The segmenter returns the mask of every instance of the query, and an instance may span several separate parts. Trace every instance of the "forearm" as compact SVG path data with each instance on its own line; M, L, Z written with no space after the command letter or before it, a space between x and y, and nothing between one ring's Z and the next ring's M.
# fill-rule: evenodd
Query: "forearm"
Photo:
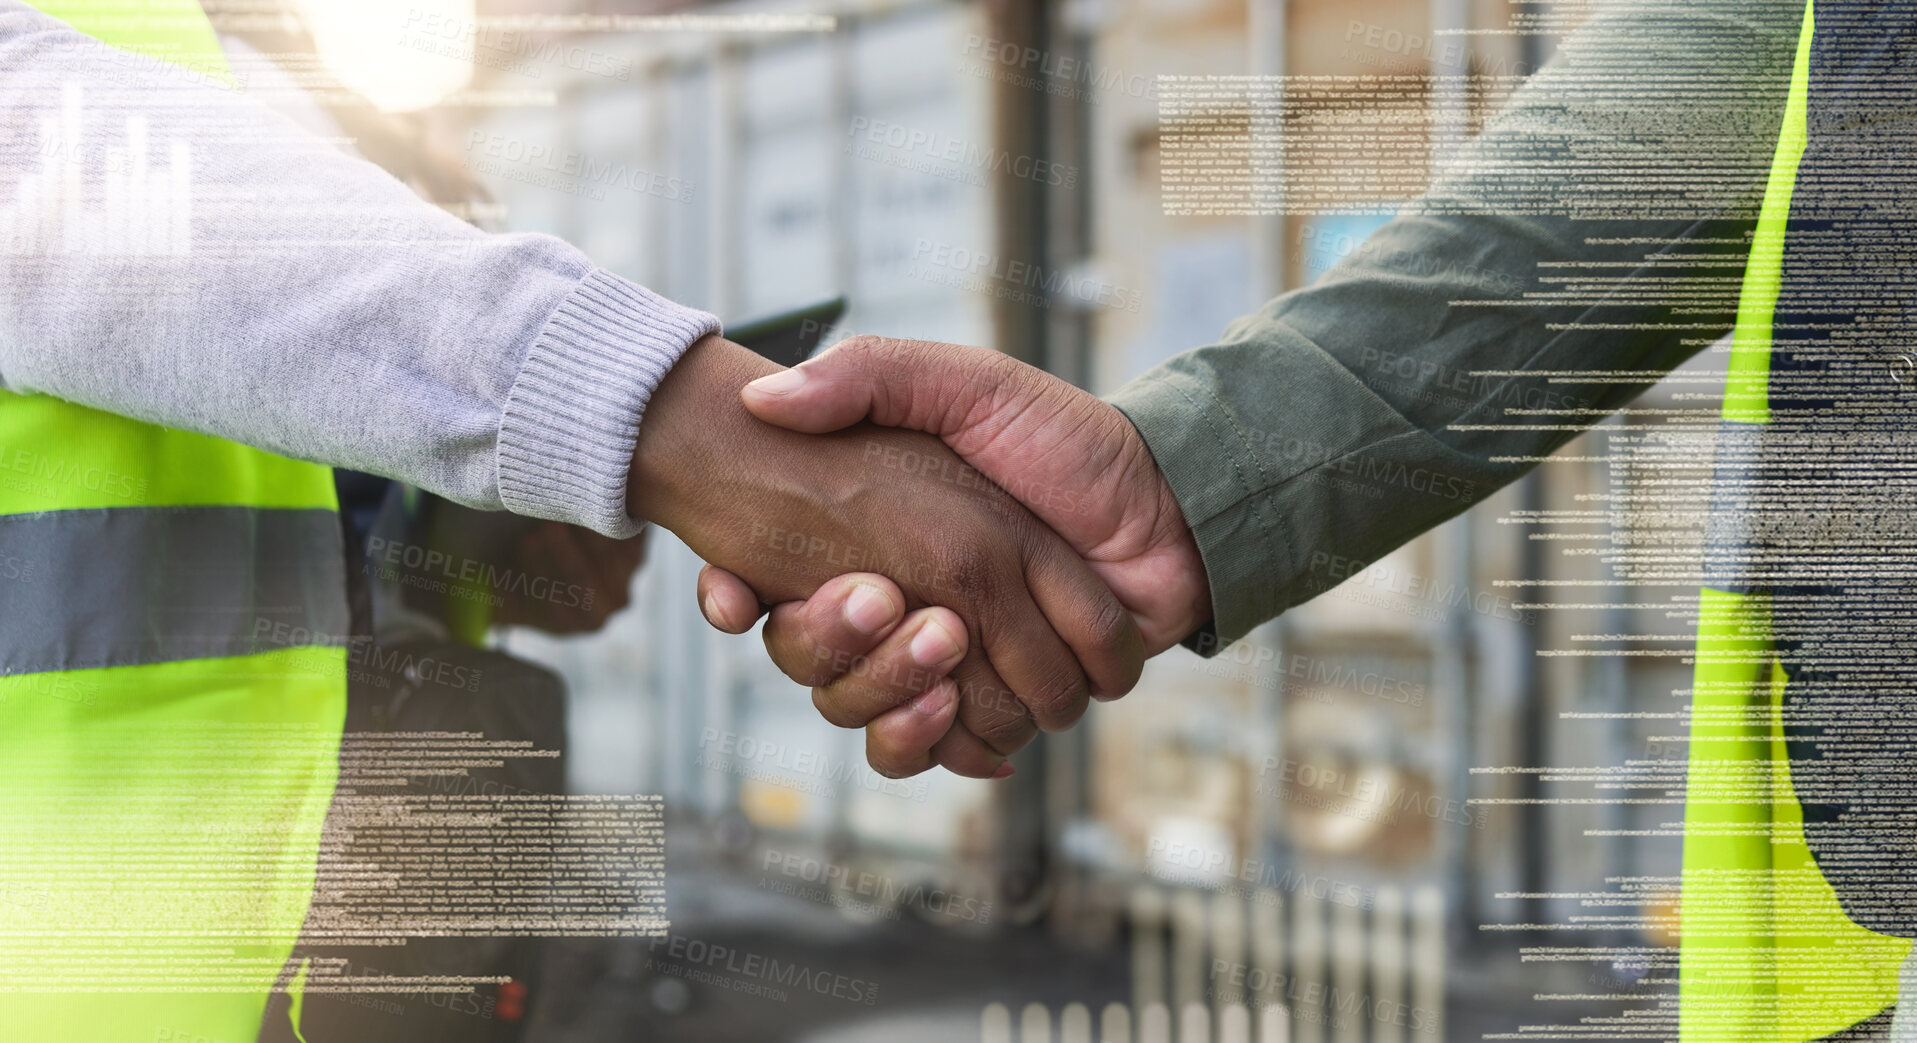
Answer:
M1229 641L1488 495L1573 436L1641 391L1649 382L1730 328L1736 288L1781 113L1800 6L1701 3L1681 7L1628 5L1596 17L1412 206L1313 286L1284 296L1233 326L1219 344L1186 353L1122 389L1114 399L1140 429L1179 500L1207 563L1218 635ZM1703 189L1682 205L1646 193L1644 206L1587 217L1571 201L1617 181L1633 159L1692 175ZM1555 383L1545 374L1571 370L1633 374L1605 383ZM1511 408L1566 411L1515 423Z
M395 477L464 504L574 522L616 535L633 532L624 497L639 420L652 390L689 344L718 327L713 317L672 304L591 264L576 250L548 236L487 236L424 202L378 168L341 154L240 95L113 53L17 2L0 0L0 125L15 131L0 145L0 211L13 214L9 241L0 242L0 387L39 392L154 423L212 434L291 456ZM83 200L105 199L106 150L123 147L129 120L142 121L154 174L181 155L191 163L190 220L177 208L146 211L142 237L109 229L92 240L27 204L34 190L45 200L52 172L81 171ZM78 104L86 122L77 142L62 124L62 106Z

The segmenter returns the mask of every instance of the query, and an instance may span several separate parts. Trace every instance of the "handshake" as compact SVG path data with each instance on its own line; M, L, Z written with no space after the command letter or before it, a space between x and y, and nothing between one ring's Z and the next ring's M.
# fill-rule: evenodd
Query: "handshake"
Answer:
M988 349L867 337L852 338L797 368L785 370L718 336L694 344L645 405L628 496L635 514L675 532L709 563L698 581L702 611L714 627L741 634L771 607L763 636L772 661L795 682L813 687L816 708L834 725L866 729L868 762L882 774L902 778L938 765L972 778L1009 776L1008 758L1037 732L1071 727L1092 699L1117 699L1137 683L1144 659L1180 641L1211 617L1210 592L1194 537L1141 436L1117 408L1039 370Z

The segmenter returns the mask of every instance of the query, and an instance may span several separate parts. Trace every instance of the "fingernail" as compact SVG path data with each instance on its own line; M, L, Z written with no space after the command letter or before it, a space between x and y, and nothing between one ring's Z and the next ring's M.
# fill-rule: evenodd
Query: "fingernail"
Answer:
M914 698L910 704L915 712L927 717L935 717L945 711L956 698L956 686L943 681Z
M784 396L797 390L806 382L807 376L800 368L791 368L758 379L748 383L747 387L762 394L777 396Z
M717 610L716 596L710 592L705 595L701 602L703 612L708 622L716 626L722 622Z
M869 585L861 584L856 586L847 598L843 606L844 617L848 623L862 634L871 635L883 628L896 616L896 607L889 595Z
M910 642L909 653L914 663L919 667L929 669L937 668L957 655L960 648L958 641L942 624L935 620L928 620Z
M995 771L991 777L994 780L1001 780L1012 776L1015 772L1015 766L1008 761L1004 763Z

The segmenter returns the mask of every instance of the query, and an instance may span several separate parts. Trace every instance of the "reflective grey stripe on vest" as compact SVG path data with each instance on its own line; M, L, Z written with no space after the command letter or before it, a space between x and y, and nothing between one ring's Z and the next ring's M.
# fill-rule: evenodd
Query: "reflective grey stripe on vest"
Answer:
M1762 494L1766 426L1722 419L1717 426L1717 443L1711 482L1704 565L1705 585L1720 592L1748 594L1760 588L1762 557L1765 547L1765 522L1759 511L1766 502Z
M283 510L236 507L163 507L72 510L0 516L0 675L132 665L249 654L296 646L345 644L349 627L342 540L337 514L323 509Z

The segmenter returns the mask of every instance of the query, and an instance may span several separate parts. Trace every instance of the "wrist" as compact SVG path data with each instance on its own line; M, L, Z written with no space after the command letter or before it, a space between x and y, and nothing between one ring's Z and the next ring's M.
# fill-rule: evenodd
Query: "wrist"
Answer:
M1138 527L1144 534L1144 550L1139 556L1141 574L1132 580L1141 597L1137 611L1147 640L1148 654L1154 655L1182 641L1210 621L1214 614L1208 575L1199 542L1171 482L1141 434L1121 411L1111 410L1118 415L1119 439L1127 448L1119 455L1124 464L1115 471L1123 476L1118 501L1128 505Z
M1174 602L1183 606L1182 614L1173 628L1173 640L1181 641L1210 622L1215 615L1207 571L1195 537L1181 519L1178 523L1183 536L1178 545L1178 558L1181 563L1179 579L1174 584Z
M634 534L640 526L627 514L628 463L655 387L688 347L719 326L716 317L679 306L609 272L594 270L579 281L553 311L520 362L499 413L495 458L498 504L518 515L576 523L619 538Z
M1163 549L1164 624L1147 635L1151 655L1185 639L1208 623L1214 616L1211 591L1204 560L1195 535L1186 520L1168 481L1154 467L1153 476L1159 515L1155 543Z
M653 394L638 433L627 489L628 510L639 520L654 522L676 533L685 521L694 483L711 474L711 467L740 448L727 435L746 425L761 425L741 404L739 390L747 383L781 368L746 348L713 333L692 344L668 372Z

